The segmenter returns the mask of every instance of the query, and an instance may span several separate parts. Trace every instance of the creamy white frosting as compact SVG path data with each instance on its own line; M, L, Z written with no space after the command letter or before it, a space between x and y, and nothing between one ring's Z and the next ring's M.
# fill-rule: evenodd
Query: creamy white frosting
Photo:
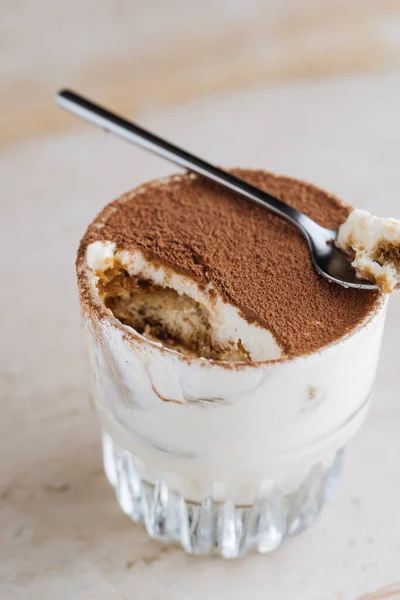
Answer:
M400 221L392 218L378 218L363 210L357 209L352 211L345 222L340 226L337 239L337 245L346 252L355 254L352 264L356 270L358 276L375 281L384 292L392 292L400 283L400 261L396 263L388 258L377 261L376 256L377 249L384 244L389 248L400 248Z
M202 289L195 281L148 261L140 251L123 251L115 252L115 243L98 241L89 245L87 249L87 264L90 270L96 273L101 272L110 267L116 257L130 275L140 277L162 287L169 287L181 295L185 294L196 302L200 303L207 313L208 318L214 339L223 346L232 343L237 344L239 340L254 361L271 360L282 358L282 352L274 337L270 331L256 324L251 324L242 316L237 308L223 300L218 295L211 293L214 287L210 284Z
M95 272L102 272L111 266L114 262L116 245L114 242L102 241L96 241L89 245L86 252L87 253L86 257L88 268Z

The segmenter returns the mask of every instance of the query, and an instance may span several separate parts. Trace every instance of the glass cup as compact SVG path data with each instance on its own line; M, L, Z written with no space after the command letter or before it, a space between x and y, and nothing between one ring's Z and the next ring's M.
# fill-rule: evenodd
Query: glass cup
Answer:
M227 363L185 356L148 340L116 319L99 298L93 276L88 267L84 253L80 253L77 264L83 323L87 341L91 378L91 395L102 427L104 468L122 510L135 521L143 524L152 538L179 544L190 554L218 554L226 558L237 558L252 549L266 554L278 548L287 536L299 533L314 522L335 484L341 469L344 447L360 426L367 412L376 371L386 310L384 297L362 324L341 340L313 354L289 360L254 363Z

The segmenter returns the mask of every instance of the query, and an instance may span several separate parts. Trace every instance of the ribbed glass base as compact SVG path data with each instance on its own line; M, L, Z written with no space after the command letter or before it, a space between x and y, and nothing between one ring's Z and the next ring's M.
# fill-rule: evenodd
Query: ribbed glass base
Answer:
M231 500L217 502L209 496L204 497L201 504L187 501L164 481L161 473L154 485L142 480L137 459L131 453L117 445L107 433L103 432L103 455L105 471L110 482L115 488L118 502L122 510L136 522L144 524L150 536L165 543L179 544L189 553L200 555L219 554L226 558L237 558L252 550L262 553L267 553L277 549L288 535L298 534L313 523L317 517L324 502L330 494L339 476L343 458L343 449L337 452L332 463L327 467L317 463L293 493L284 495L278 485L273 486L267 495L263 494L256 498L251 506L235 506Z

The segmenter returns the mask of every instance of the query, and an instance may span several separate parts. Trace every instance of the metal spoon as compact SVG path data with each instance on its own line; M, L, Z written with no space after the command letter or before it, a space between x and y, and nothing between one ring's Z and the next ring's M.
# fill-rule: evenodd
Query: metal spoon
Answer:
M62 107L93 124L126 140L153 152L185 168L195 172L216 182L253 201L288 221L298 228L308 242L313 264L317 271L329 280L346 287L365 289L377 289L376 285L368 281L358 279L347 255L337 249L334 244L338 231L324 228L308 217L275 197L216 167L200 159L141 128L129 121L105 109L72 91L65 88L56 95L56 102Z

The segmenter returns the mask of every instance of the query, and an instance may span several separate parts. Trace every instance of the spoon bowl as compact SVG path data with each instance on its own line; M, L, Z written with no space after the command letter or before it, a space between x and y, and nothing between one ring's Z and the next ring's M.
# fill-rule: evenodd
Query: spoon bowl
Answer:
M341 285L347 288L357 288L373 290L379 289L376 285L370 281L358 278L355 270L351 263L351 257L336 247L335 242L338 234L338 230L331 230L323 227L306 217L302 223L302 231L308 242L312 260L315 270L330 281Z
M378 290L376 284L366 280L359 279L356 274L355 270L351 263L351 258L346 254L337 248L334 243L335 235L330 243L326 244L326 248L323 247L319 248L314 247L311 253L313 264L316 270L330 281L334 282L348 288L357 288L373 290Z

